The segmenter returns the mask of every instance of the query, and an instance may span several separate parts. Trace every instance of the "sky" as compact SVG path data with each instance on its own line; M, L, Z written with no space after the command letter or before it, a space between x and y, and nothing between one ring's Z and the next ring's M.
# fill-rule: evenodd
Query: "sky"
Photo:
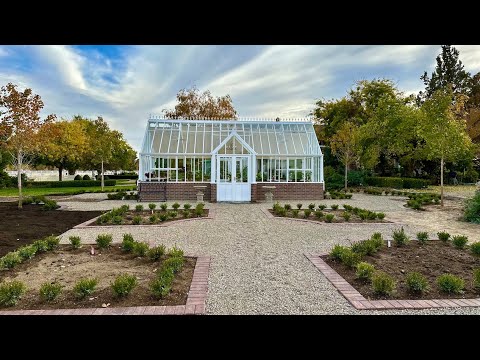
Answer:
M342 98L358 79L391 78L405 93L416 93L424 88L420 77L426 69L430 74L434 69L436 56L442 51L440 45L340 45L306 45L292 46L244 45L226 46L200 45L136 46L116 45L108 46L40 45L0 46L0 86L12 82L22 88L28 87L41 96L45 105L41 115L53 113L59 118L68 119L77 114L94 119L100 115L115 129L120 131L135 150L139 151L149 114L161 115L163 110L175 107L178 90L195 85L201 91L209 89L214 96L230 95L240 118L304 118L314 109L316 100ZM466 70L474 74L480 71L480 45L455 45Z

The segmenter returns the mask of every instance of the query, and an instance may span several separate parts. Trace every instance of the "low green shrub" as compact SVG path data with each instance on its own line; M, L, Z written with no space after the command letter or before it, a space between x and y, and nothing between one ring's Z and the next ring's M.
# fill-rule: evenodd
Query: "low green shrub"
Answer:
M440 240L445 243L449 241L450 237L450 234L444 231L440 232L438 232L437 235L439 239Z
M118 276L117 276L113 283L111 285L112 290L116 297L124 297L128 295L135 287L137 284L137 279L134 275L126 274L122 274Z
M151 215L149 218L149 222L152 224L155 224L157 221L158 220L157 215L153 214L155 215ZM164 215L163 213L162 215Z
M330 257L335 260L341 261L343 254L346 251L348 251L348 248L344 246L337 244L336 243L332 249L329 254Z
M96 243L99 248L101 249L105 249L110 247L112 243L113 239L111 234L99 234L96 239Z
M366 262L359 262L356 266L356 277L362 280L366 280L371 281L372 277L374 273L375 269L373 265Z
M32 245L36 246L37 252L44 252L48 251L48 242L47 244L46 240L36 240Z
M163 272L150 283L149 287L155 297L161 299L167 296L170 292L173 281L174 276L172 271L169 270L163 273Z
M370 240L376 249L378 251L385 243L384 239L381 233L377 232L376 232L371 236Z
M473 287L478 291L480 291L480 268L476 268L478 269L474 269L473 276Z
M393 232L393 240L397 247L401 247L405 245L411 240L409 238L405 233L403 226L401 229L394 229Z
M369 211L367 213L367 219L371 220L375 220L377 216L377 214L375 212Z
M78 281L75 285L73 289L74 293L77 298L82 299L89 295L90 295L94 292L96 287L99 281L95 278L83 278Z
M153 261L158 261L165 253L165 246L163 245L159 245L149 249L147 253L148 258Z
M172 206L172 208L176 211L179 209L180 205L179 203L175 202Z
M477 256L480 256L480 242L476 242L470 245L470 249L473 254Z
M300 203L299 202L296 206L298 207L296 208L300 210L301 209L303 205Z
M376 212L376 216L379 220L383 220L385 217L385 213L381 212L377 213Z
M290 212L292 212L292 216L295 218L297 218L299 214L299 210L298 209L294 209Z
M3 306L7 306L7 307L16 305L26 291L26 288L23 282L15 280L9 282L5 282L0 285L0 305Z
M69 241L73 249L77 249L81 247L81 238L78 236L70 236L69 239Z
M331 207L332 210L338 210L339 206L340 205L334 204L332 204Z
M370 255L374 254L377 250L377 248L376 244L374 240L363 240L353 243L351 246L351 250L356 253L363 255Z
M467 243L468 243L468 237L466 236L461 235L457 235L452 237L452 242L454 246L458 249L463 249L465 248Z
M443 274L437 278L437 284L439 288L442 292L448 293L459 294L463 293L464 285L464 280L452 274Z
M191 213L187 210L181 210L181 215L185 218L189 218L190 214ZM283 208L282 210L284 210Z
M201 217L203 215L204 211L204 205L206 204L202 203L198 203L195 208L195 214L197 217Z
M327 206L323 204L319 204L318 206L318 210L319 209L322 211L327 208Z
M82 179L82 180L86 181L90 181L91 179L89 175L84 175Z
M23 261L28 260L34 257L37 251L37 248L33 245L26 245L17 249L16 251L20 257L22 262Z
M119 225L123 223L123 219L122 216L117 215L112 218L112 223L115 224Z
M58 208L59 207L56 201L48 199L47 201L46 199L42 208L42 210L54 210Z
M353 207L352 206L347 204L344 204L342 205L345 210L348 211L352 211L353 209Z
M135 245L135 240L134 240L132 235L128 233L127 233L123 235L121 246L122 251L127 252L133 252Z
M143 205L139 204L135 206L135 210L136 212L140 212L144 210L144 209Z
M324 214L322 211L316 211L315 213L315 217L319 219L323 218Z
M39 291L41 299L45 302L51 302L55 300L61 292L62 290L62 285L59 284L54 282L54 283L47 282L42 284Z
M285 217L287 214L287 210L283 208L281 208L277 210L276 215L281 217Z
M140 225L142 221L142 217L138 215L136 217L135 215L132 219L132 224L135 225Z
M173 247L169 249L167 255L171 257L183 257L184 255L184 251L181 249L175 246L173 246Z
M22 262L22 259L17 251L13 251L15 252L10 252L5 255L1 258L0 259L0 267L4 269L10 269L14 267Z
M44 240L46 241L48 250L51 251L56 249L59 247L60 241L59 237L57 237L52 235L47 237Z
M308 219L309 218L311 214L311 210L309 209L305 209L304 212L304 218Z
M411 272L406 275L406 283L408 290L414 293L423 293L427 291L428 289L428 282L426 278L421 274L417 272Z
M464 220L470 222L480 224L480 191L477 191L474 196L474 197L466 201L465 207L464 210Z
M174 257L170 257L163 262L162 267L165 268L171 268L174 273L178 273L182 268L184 264L184 259L183 257L175 256Z
M330 223L334 220L335 216L332 214L327 214L325 217L325 221L328 223Z
M166 214L162 214L159 216L159 220L162 222L166 221L167 219L168 221L169 216Z
M347 199L351 199L353 195L351 194L345 194L345 198Z
M346 211L341 215L343 217L346 222L348 222L349 221L351 217L351 213L350 213Z
M160 204L160 207L162 211L166 211L168 209L168 205L167 203L164 203Z
M429 239L429 237L428 232L418 232L416 235L417 240L422 244L425 244Z
M153 203L149 203L148 206L152 213L153 214L154 209L155 211L156 206L157 205Z
M374 292L379 295L390 296L393 292L395 290L396 284L395 280L391 276L384 272L380 271L376 271L372 277L372 287Z
M362 260L362 254L353 252L350 248L347 248L347 250L343 251L341 255L341 262L346 266L351 268L355 268L358 263Z
M308 206L308 207L312 212L315 208L315 204L314 203L310 203Z
M284 207L284 209L288 211L289 210L291 210L291 205L289 204L285 204Z
M191 204L187 204L189 203L185 204L184 203L183 207L185 210L189 210L191 208Z
M134 243L133 252L134 254L139 257L145 257L149 249L149 244L144 242L136 242Z
M169 211L167 215L169 217L173 219L177 217L178 213L177 211Z

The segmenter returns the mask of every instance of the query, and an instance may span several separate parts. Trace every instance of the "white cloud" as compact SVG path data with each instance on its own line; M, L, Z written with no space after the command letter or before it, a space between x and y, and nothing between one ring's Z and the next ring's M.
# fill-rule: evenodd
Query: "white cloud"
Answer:
M5 47L0 46L0 57L4 57L9 55L9 51L6 50L8 49L3 48Z

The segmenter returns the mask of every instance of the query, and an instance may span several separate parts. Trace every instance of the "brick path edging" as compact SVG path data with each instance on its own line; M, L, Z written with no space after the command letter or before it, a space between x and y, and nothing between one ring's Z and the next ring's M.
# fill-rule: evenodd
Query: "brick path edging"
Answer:
M394 309L417 309L434 308L457 307L467 307L480 306L480 298L472 299L444 299L422 300L368 300L362 295L340 275L325 262L320 256L326 255L326 253L316 254L309 254L305 253L305 255L313 264L334 286L350 303L357 310L375 309L379 310Z
M0 311L0 315L185 315L192 315L205 314L205 305L208 288L208 277L211 260L211 256L197 256L196 264L186 303L185 305L167 306L147 306L125 307L99 308L65 309L35 310L26 310Z
M101 215L86 221L73 227L73 229L84 228L106 228L133 227L139 228L146 227L167 227L172 225L189 221L204 220L210 220L214 219L215 212L213 209L209 209L207 217L199 217L183 219L176 220L167 222L163 224L141 225L135 225L131 224L123 225L88 225L95 222Z
M266 217L271 219L284 220L282 219L300 222L311 223L318 225L328 226L335 225L349 226L350 225L369 225L371 224L378 225L404 224L403 223L399 223L387 221L383 222L336 222L328 223L321 221L312 220L297 218L283 217L275 216L270 213L268 209L262 208L262 212L266 215Z

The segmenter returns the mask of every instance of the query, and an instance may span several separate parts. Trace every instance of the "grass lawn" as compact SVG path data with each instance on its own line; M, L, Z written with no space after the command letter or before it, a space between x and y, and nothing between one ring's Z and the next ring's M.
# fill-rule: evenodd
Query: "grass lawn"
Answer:
M447 193L458 193L465 194L472 193L472 195L475 193L476 187L475 185L445 185L444 188L444 192ZM440 193L441 186L430 186L426 189L413 189L410 191L417 192L427 192Z
M74 193L83 190L92 192L93 191L100 191L102 187L98 186L94 186L92 187L75 187L55 188L51 187L47 188L23 188L21 193L25 196L44 195L65 195ZM14 197L18 196L18 188L6 188L4 189L0 189L0 197ZM127 184L112 186L104 186L106 191L118 189L131 189L135 187L135 183L125 183Z

